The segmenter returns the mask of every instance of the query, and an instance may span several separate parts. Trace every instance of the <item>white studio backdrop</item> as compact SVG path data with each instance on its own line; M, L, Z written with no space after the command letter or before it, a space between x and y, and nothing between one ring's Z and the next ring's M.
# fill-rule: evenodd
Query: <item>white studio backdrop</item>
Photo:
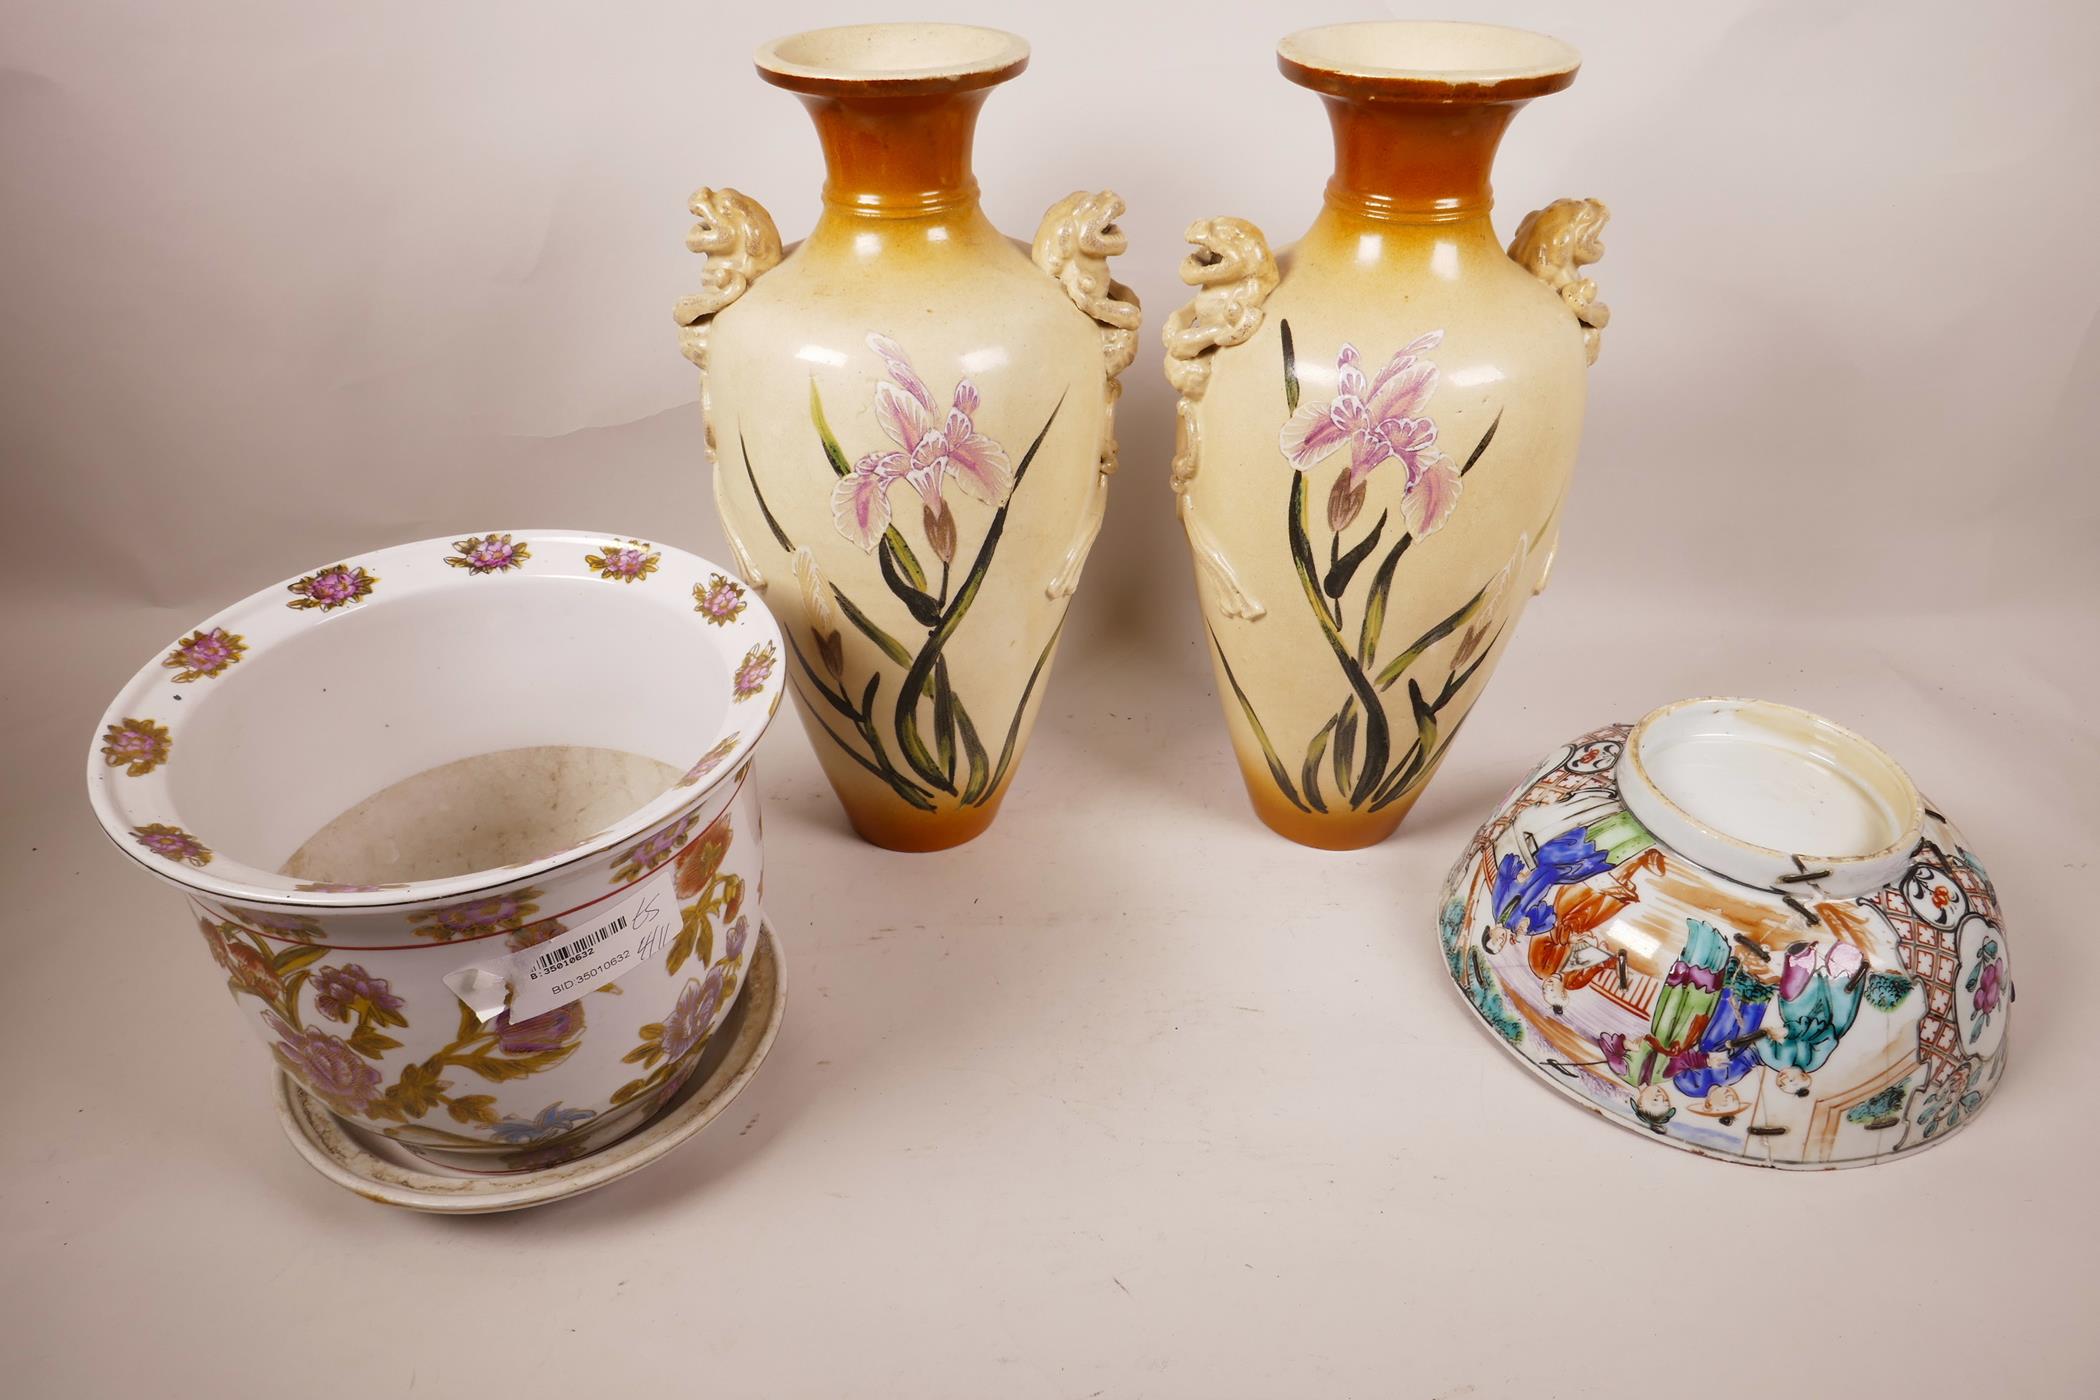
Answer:
M182 1393L546 1393L702 1380L734 1395L1645 1395L1696 1375L1705 1394L2090 1395L2100 1390L2088 1159L2100 1146L2081 1059L2087 867L2100 822L2090 696L2100 684L2099 261L2100 5L2062 2L1290 5L1282 3L198 4L10 4L0 16L0 625L6 986L0 1053L21 1091L0 1132L0 1355L25 1394ZM403 540L518 524L620 530L724 558L671 303L697 279L684 201L702 183L754 194L793 240L814 221L822 165L805 113L751 71L750 50L784 31L880 18L951 18L1026 34L1033 64L986 104L976 154L988 212L1014 235L1074 188L1119 190L1147 329L1117 417L1124 460L1016 793L989 836L945 856L907 861L853 843L790 717L765 742L770 885L793 988L782 1043L732 1115L647 1175L575 1204L463 1229L379 1211L308 1174L277 1134L260 1064L166 893L120 867L91 825L78 776L92 720L134 667L190 621L280 577ZM1585 53L1578 82L1517 116L1497 166L1498 227L1563 194L1607 200L1606 334L1557 567L1439 780L1392 844L1345 858L1291 849L1256 827L1228 753L1167 480L1173 412L1157 349L1191 219L1234 213L1287 243L1315 217L1331 151L1321 104L1274 71L1274 40L1306 24L1383 16L1487 19L1556 33ZM1435 882L1488 805L1552 742L1688 693L1755 693L1822 711L1879 739L1965 827L2004 895L2022 997L2013 1067L1979 1130L1914 1162L1824 1178L1725 1169L1609 1132L1519 1079L1442 986L1430 915ZM580 1325L555 1353L512 1279L540 1268L532 1299Z

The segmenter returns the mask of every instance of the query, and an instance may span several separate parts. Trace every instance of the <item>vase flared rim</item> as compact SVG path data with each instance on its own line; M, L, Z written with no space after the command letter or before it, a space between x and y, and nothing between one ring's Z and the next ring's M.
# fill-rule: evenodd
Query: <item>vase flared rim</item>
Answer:
M762 79L797 93L831 96L916 96L960 92L997 85L1021 73L1030 59L1030 45L1018 35L992 28L952 23L876 23L822 28L788 35L760 46L753 58Z
M1579 51L1557 38L1513 27L1459 21L1368 21L1307 28L1285 37L1277 46L1278 67L1291 81L1327 95L1348 98L1441 101L1518 101L1562 90L1572 83L1581 62Z

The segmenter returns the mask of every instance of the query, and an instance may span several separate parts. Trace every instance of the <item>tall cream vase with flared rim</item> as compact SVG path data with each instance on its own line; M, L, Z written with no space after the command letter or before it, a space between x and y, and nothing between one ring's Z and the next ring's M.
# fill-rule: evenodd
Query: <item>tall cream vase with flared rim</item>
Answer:
M1026 252L994 228L980 210L971 152L977 115L991 89L1026 68L1028 45L1012 34L958 24L858 25L789 36L758 50L759 76L799 96L814 119L827 170L823 212L809 236L789 251L758 202L736 190L703 188L691 200L702 289L677 304L683 351L701 370L703 419L716 503L743 576L782 617L791 682L814 748L855 829L873 843L901 850L935 850L972 839L991 823L1014 778L1045 689L1068 605L1101 522L1117 454L1112 419L1119 374L1135 354L1139 307L1107 265L1126 246L1115 194L1074 192L1050 207Z
M1323 209L1300 241L1278 250L1247 220L1222 216L1193 223L1181 275L1197 292L1164 323L1167 375L1179 393L1174 478L1230 738L1258 817L1305 845L1343 849L1374 844L1394 832L1432 777L1551 565L1581 426L1587 375L1608 316L1583 268L1601 256L1602 203L1565 199L1522 219L1506 252L1490 220L1489 166L1511 118L1526 102L1572 84L1579 57L1557 39L1491 25L1367 22L1304 31L1282 40L1277 57L1284 76L1322 97L1334 128L1334 160Z

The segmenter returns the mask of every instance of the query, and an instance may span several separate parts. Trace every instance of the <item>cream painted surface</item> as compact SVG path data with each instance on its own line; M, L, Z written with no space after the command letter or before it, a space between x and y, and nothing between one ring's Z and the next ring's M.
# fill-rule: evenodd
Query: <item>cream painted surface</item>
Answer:
M822 576L913 652L927 635L882 580L877 557L842 535L832 516L833 474L811 418L812 385L847 461L895 447L876 421L874 391L886 378L883 361L866 343L871 333L893 338L943 407L966 377L982 399L975 425L1002 445L1015 468L1046 421L1057 413L1037 457L1015 491L997 555L967 615L944 649L956 687L995 762L1031 672L1063 616L1068 599L1048 596L1095 492L1108 385L1098 326L975 209L920 218L867 218L827 210L812 235L713 321L707 352L710 432L725 523L768 582L766 600L795 646L821 671L809 608L790 571L790 556L766 525L742 458L745 450L768 507L791 541L811 551ZM891 788L851 760L818 728L818 718L865 753L844 716L812 697L790 650L797 701L820 761L851 811L893 809L897 821L913 817ZM856 700L871 674L883 675L878 704L887 715L904 671L835 610L825 625L843 637L846 681ZM950 484L947 499L958 529L950 589L960 586L997 511ZM939 562L922 529L917 497L901 483L892 491L893 522L938 585ZM1048 674L1022 717L1018 744L1025 744ZM922 702L922 729L932 743L932 705ZM888 735L891 761L903 765Z
M1286 768L1295 777L1309 741L1351 691L1311 609L1289 551L1286 524L1293 470L1277 443L1287 418L1281 326L1291 325L1302 403L1333 399L1341 344L1355 344L1368 376L1417 336L1442 329L1444 341L1427 354L1440 376L1426 407L1443 450L1461 466L1499 412L1502 419L1491 446L1463 481L1456 506L1438 530L1412 544L1397 567L1378 655L1388 659L1465 603L1516 557L1500 613L1505 641L1551 551L1579 440L1586 387L1582 329L1559 298L1505 255L1486 217L1436 224L1381 223L1329 210L1300 243L1278 254L1281 282L1265 302L1261 328L1243 344L1215 352L1208 389L1195 409L1202 442L1187 507L1264 611L1256 620L1235 616L1205 568L1197 570L1204 615ZM1404 470L1391 460L1368 477L1368 498L1346 539L1357 541L1382 511L1391 511L1380 552L1404 529L1399 499ZM1217 688L1249 786L1275 791L1259 745L1220 666ZM1328 490L1350 460L1346 446L1307 472L1309 532L1324 569ZM1384 694L1398 749L1415 733L1404 679ZM1465 630L1426 650L1415 670L1433 691ZM1445 714L1445 730L1468 709L1496 663L1488 661ZM1345 611L1340 631L1353 643L1360 618ZM1350 593L1359 599L1374 557Z

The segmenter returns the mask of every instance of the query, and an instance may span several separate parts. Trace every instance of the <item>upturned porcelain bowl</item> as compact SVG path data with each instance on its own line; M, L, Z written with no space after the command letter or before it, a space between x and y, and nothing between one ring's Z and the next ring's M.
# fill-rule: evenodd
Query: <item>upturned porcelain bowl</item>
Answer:
M1451 977L1495 1039L1550 1085L1615 1122L1704 1155L1780 1167L1839 1167L1877 1162L1943 1139L1975 1116L2001 1076L2014 985L1996 897L1983 867L1954 828L1883 751L1849 730L1795 708L1757 700L1695 699L1664 706L1635 724L1598 728L1549 755L1503 802L1460 857L1443 890L1440 937Z
M88 787L97 816L120 850L178 888L242 1015L282 1067L335 1112L449 1164L502 1170L566 1160L638 1126L679 1087L739 992L761 915L762 835L748 757L781 700L781 639L770 613L723 569L675 549L610 535L529 529L406 544L324 567L259 592L177 637L118 694L89 756Z

